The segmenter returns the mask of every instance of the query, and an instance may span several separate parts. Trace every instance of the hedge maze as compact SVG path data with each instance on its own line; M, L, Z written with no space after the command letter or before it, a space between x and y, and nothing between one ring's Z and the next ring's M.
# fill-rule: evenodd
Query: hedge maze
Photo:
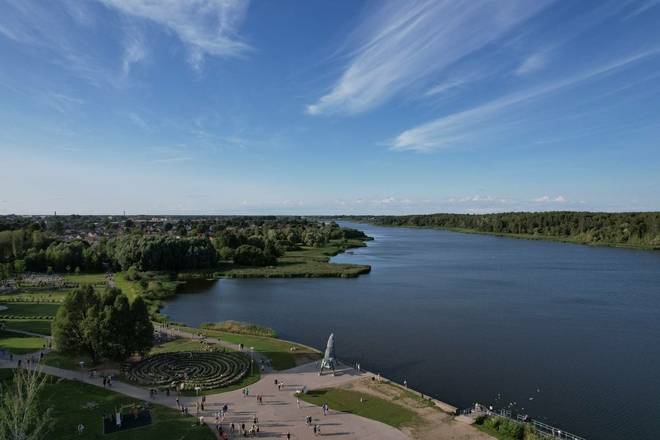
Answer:
M156 354L134 364L126 364L124 368L125 375L130 381L143 385L162 387L168 387L183 384L183 389L192 390L198 387L202 390L215 389L231 385L239 381L249 373L251 361L249 357L241 353L235 352L212 351L208 352L172 352Z

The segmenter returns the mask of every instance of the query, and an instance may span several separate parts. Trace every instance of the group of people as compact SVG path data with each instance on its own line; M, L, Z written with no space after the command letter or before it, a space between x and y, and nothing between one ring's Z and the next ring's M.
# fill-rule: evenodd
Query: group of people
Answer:
M313 432L315 436L317 435L321 435L321 428L319 424L313 424L313 421L312 416L306 416L305 419L307 426L312 426Z
M112 375L103 375L102 378L103 387L105 388L106 386L108 387L112 387Z

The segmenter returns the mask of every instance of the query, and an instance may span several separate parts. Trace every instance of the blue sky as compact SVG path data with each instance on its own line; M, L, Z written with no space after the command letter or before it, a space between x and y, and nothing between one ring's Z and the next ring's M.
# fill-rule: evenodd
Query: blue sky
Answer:
M147 0L29 1L0 0L0 213L69 213L262 214L484 212L523 210L660 210L660 1L487 0L410 2L394 1L323 1Z

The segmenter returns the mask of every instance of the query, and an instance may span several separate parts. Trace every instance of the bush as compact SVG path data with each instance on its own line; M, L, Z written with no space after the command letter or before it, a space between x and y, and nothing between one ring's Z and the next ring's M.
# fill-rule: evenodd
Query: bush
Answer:
M276 264L276 258L269 254L265 254L261 249L251 245L241 245L236 251L233 260L235 264L246 266L266 266Z

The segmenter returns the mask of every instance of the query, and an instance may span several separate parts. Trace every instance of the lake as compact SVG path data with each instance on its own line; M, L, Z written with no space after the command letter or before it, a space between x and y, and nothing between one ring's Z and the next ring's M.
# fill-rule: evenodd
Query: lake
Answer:
M433 230L357 225L343 222L376 238L368 246L334 257L333 262L371 264L373 272L355 279L294 279L230 280L189 283L162 311L174 320L191 324L232 319L257 323L274 328L281 337L324 349L328 335L334 331L337 356L347 362L361 361L362 367L389 377L461 408L480 402L502 408L512 407L542 421L591 439L660 439L660 253L507 238Z

